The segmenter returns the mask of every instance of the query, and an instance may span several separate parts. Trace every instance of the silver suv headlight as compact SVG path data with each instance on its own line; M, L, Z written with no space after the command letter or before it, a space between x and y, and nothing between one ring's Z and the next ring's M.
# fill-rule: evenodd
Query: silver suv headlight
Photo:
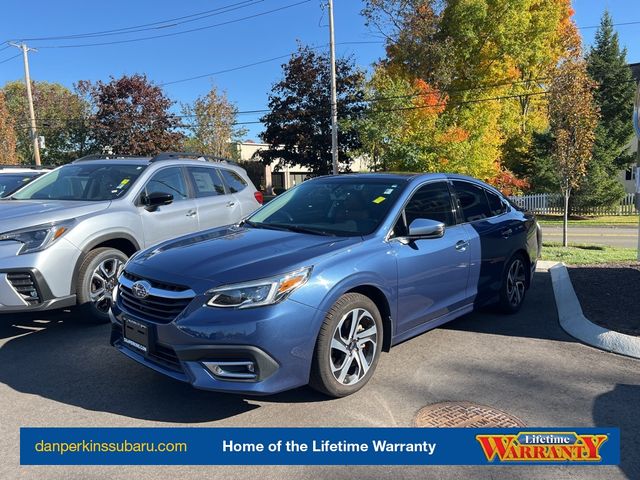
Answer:
M23 254L41 251L47 248L69 231L78 222L74 219L50 223L7 232L0 235L0 241L10 240L19 242L23 244L18 253Z
M217 287L206 293L212 297L207 301L208 306L223 308L246 308L270 305L279 302L306 283L313 267L306 267L289 273L270 278Z

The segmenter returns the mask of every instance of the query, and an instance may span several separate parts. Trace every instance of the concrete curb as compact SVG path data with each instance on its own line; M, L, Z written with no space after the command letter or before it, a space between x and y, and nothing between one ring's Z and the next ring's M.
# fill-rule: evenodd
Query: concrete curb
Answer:
M558 263L549 269L551 276L560 325L568 334L589 345L611 352L640 359L640 338L606 329L591 322L584 315L578 299L573 288L567 268L563 263Z

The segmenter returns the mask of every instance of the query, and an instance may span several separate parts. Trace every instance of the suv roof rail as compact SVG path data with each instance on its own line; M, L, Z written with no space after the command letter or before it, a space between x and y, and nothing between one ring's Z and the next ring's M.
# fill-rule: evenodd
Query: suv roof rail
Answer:
M109 154L90 154L79 158L73 161L72 163L94 160L122 159L141 158L146 158L142 155L131 155Z
M194 159L198 160L199 159L210 162L216 162L225 163L233 165L237 165L237 163L225 158L221 157L204 154L193 152L161 152L153 157L149 162L154 162L166 160L173 160L181 158Z

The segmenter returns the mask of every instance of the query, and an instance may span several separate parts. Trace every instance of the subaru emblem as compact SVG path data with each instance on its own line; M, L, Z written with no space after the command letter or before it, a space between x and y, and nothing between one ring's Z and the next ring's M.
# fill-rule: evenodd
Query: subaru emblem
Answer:
M146 281L137 281L132 285L131 289L134 296L138 298L143 299L147 297L152 286Z

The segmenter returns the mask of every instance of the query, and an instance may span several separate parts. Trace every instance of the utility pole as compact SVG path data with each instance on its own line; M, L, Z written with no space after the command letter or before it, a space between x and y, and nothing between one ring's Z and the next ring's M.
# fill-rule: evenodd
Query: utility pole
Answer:
M331 124L332 146L332 156L333 174L338 175L338 137L337 114L337 103L336 80L336 64L335 51L334 28L333 0L328 0L329 27L330 37L330 52L331 74Z
M37 135L36 123L31 86L28 58L28 51L38 51L28 47L23 43L21 44L11 43L11 45L22 50L24 63L26 89L29 107L30 120L30 134L33 144L34 155L35 163L37 166L41 165L38 136Z

